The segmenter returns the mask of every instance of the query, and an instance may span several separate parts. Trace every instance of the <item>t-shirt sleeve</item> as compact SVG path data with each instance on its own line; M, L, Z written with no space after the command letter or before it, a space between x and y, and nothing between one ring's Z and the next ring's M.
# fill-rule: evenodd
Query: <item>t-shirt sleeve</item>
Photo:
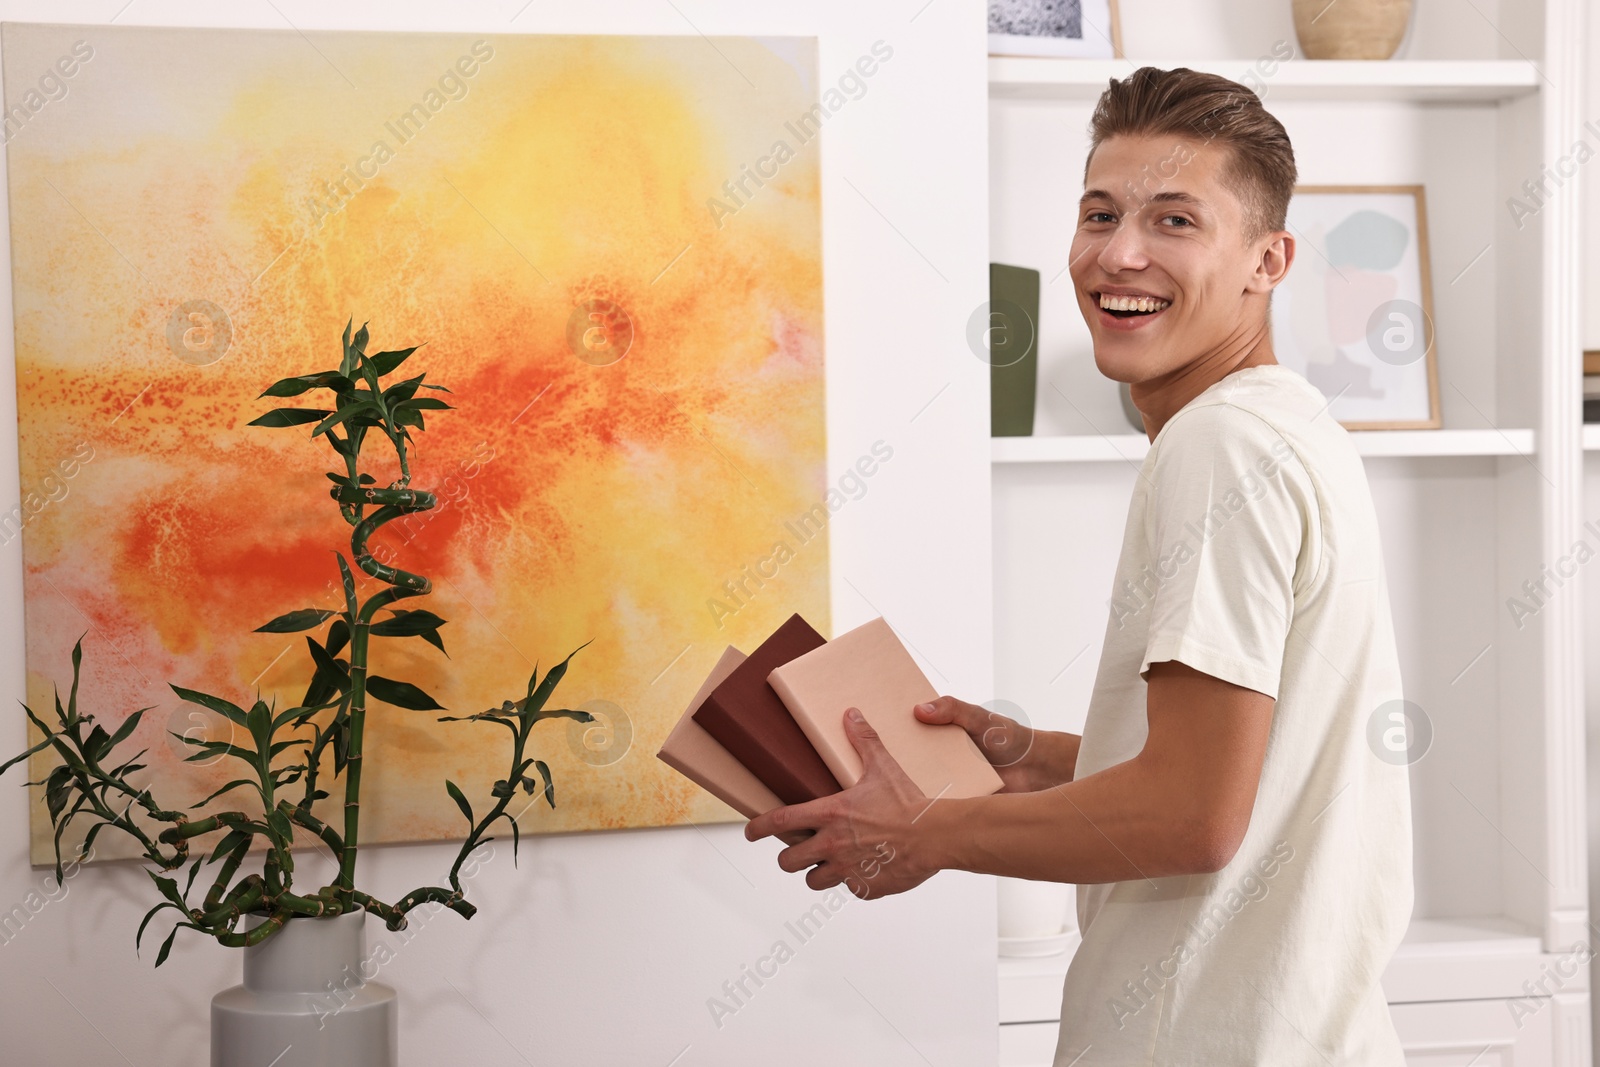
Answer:
M1152 470L1145 530L1156 579L1146 650L1138 673L1147 681L1150 664L1176 659L1203 673L1277 698L1303 548L1314 535L1317 518L1314 486L1292 446L1263 418L1238 406L1220 403L1177 414L1163 437Z

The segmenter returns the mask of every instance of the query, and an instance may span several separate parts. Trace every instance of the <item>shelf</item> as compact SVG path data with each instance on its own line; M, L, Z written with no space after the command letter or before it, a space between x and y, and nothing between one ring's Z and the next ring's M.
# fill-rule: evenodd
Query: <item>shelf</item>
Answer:
M1387 430L1351 431L1351 436L1361 454L1368 457L1530 455L1534 450L1534 433L1531 429L1483 430ZM1149 441L1143 434L1129 434L991 438L991 460L995 463L1142 461L1149 449ZM1600 433L1585 427L1585 448L1600 447ZM1591 429L1600 431L1600 424Z
M1363 61L1355 60L1291 60L1277 63L1270 76L1254 71L1251 60L1149 60L1079 59L989 56L990 97L1096 100L1112 77L1121 78L1145 63L1166 67L1185 66L1265 87L1268 99L1494 102L1535 93L1542 77L1534 64L1521 60L1456 61L1452 60Z
M1456 999L1491 999L1526 995L1520 983L1537 978L1560 953L1544 954L1538 934L1501 915L1443 920L1413 920L1381 979L1386 999L1391 1004ZM999 958L999 1020L1002 1024L1058 1021L1063 981L1077 941L1068 951L1046 958ZM1562 992L1575 992L1588 983L1576 975L1563 985ZM1587 976L1586 965L1578 973Z

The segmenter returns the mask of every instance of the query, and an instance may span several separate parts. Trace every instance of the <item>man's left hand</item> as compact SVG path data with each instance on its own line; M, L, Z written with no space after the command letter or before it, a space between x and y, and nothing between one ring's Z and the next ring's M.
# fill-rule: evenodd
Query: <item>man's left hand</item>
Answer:
M815 834L780 851L777 858L781 869L794 873L810 866L805 882L814 890L826 890L842 883L859 899L876 898L901 893L920 884L939 870L922 859L913 824L931 803L884 746L878 733L864 720L851 717L859 711L849 707L844 716L845 731L863 762L863 775L853 786L832 795L767 811L746 823L745 836L752 841L776 834L811 829Z

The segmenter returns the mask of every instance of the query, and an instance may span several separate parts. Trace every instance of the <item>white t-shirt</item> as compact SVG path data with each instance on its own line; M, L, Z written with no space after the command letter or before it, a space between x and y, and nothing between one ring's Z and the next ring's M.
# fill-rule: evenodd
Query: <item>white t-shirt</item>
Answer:
M1153 442L1134 487L1101 657L1074 776L1080 779L1138 755L1147 737L1147 672L1151 663L1172 659L1277 700L1249 829L1234 859L1221 872L1078 886L1078 916L1083 939L1066 975L1055 1067L1255 1067L1404 1067L1379 980L1409 922L1413 903L1410 802L1405 733L1397 717L1402 687L1376 519L1361 457L1315 387L1290 368L1271 363L1236 371L1209 387L1170 419Z

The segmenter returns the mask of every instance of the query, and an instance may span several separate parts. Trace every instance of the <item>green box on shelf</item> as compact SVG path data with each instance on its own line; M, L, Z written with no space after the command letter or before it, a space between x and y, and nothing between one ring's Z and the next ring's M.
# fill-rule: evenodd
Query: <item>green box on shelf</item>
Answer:
M990 263L990 295L987 350L991 369L991 436L1032 436L1037 383L1037 329L1040 293L1040 273L1037 269Z

